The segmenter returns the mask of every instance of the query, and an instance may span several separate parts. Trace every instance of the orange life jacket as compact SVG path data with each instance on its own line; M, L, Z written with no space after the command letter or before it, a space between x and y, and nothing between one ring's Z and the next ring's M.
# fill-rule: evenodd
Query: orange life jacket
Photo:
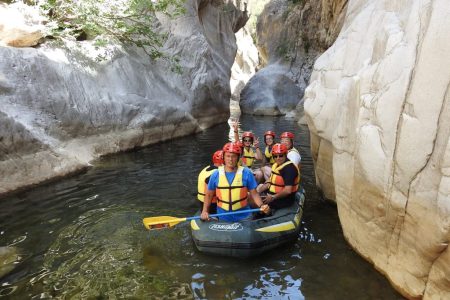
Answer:
M243 185L243 173L244 167L239 166L236 172L235 176L230 186L226 176L224 166L220 166L218 169L219 175L218 180L218 184L216 190L217 202L217 206L223 209L223 210L232 211L238 210L247 206L248 204L247 197L248 199L248 188Z
M272 169L271 176L269 180L270 182L269 193L274 194L276 194L280 192L284 189L285 185L284 180L280 173L283 168L288 165L291 164L295 166L297 170L297 175L295 179L293 188L292 189L292 193L296 192L298 189L300 177L298 168L292 161L288 160L281 165L279 167L276 162L272 165Z

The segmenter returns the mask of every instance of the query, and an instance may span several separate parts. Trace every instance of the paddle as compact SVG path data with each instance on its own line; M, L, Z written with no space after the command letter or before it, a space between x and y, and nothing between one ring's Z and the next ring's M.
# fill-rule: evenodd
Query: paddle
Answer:
M149 230L160 229L172 227L176 225L181 222L193 220L200 219L200 216L196 216L190 217L180 218L168 216L159 216L157 217L148 217L143 219L143 223L145 227ZM252 212L257 212L262 210L259 208L254 208L256 209L251 209L239 211L229 212L209 215L209 217L218 217L222 216L240 214Z

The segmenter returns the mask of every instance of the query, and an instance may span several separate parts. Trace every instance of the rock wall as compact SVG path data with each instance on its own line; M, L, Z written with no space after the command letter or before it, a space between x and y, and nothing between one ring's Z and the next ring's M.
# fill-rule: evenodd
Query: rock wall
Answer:
M347 1L311 1L271 0L265 7L257 22L257 46L261 59L262 68L249 82L242 92L240 105L243 112L249 114L253 114L303 116L303 103L302 98L310 77L315 59L329 47L338 35L343 22ZM278 87L278 92L272 93L266 88L260 87ZM284 82L282 88L280 82Z
M379 1L349 0L344 27L335 43L316 61L310 83L305 93L305 110L311 134L312 152L315 163L317 182L328 198L336 201L345 237L352 246L386 275L395 287L405 296L416 299L450 299L450 193L450 58L449 54L450 8L446 0L404 1Z
M190 0L186 2L187 14L171 21L161 16L161 25L170 35L164 47L167 54L179 56L183 74L170 72L171 64L163 60L154 61L137 49L115 48L109 60L99 63L88 57L82 49L93 49L91 42L67 43L63 49L44 44L36 48L24 48L0 47L0 93L1 97L0 118L0 194L74 172L86 167L90 161L102 155L138 147L192 133L226 120L229 116L230 72L236 53L235 33L243 26L248 18L239 0ZM1 28L11 28L4 24L0 24L0 36L7 40L7 35Z

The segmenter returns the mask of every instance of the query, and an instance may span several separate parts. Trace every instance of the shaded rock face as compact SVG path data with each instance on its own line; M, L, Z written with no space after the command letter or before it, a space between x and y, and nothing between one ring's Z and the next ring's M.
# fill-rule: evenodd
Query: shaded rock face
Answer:
M450 298L450 193L450 58L449 54L450 8L445 0L404 2L350 0L348 6L346 21L336 42L316 61L310 84L305 93L305 110L311 134L311 146L315 165L317 182L327 197L336 201L345 237L354 248L385 274L397 289L409 298L442 299Z
M257 26L257 46L263 68L259 72L265 71L262 75L257 74L248 84L248 88L245 89L245 97L241 95L244 100L241 104L241 108L244 112L249 114L265 112L270 115L277 114L292 116L297 115L300 119L303 114L303 93L309 81L315 59L328 48L338 35L346 8L347 1L299 1L295 4L288 0L272 0L265 7L263 13L259 16ZM280 89L276 99L265 96L265 91L257 87L268 84L274 86L278 85L282 78L287 80L284 91ZM256 101L252 99L267 99L267 101ZM251 105L255 105L254 110L248 109ZM297 99L292 99L292 95L296 95ZM292 106L292 102L296 102L296 106ZM284 69L283 74L279 71Z
M101 155L138 147L192 133L226 120L229 115L230 71L236 52L235 33L247 18L238 1L191 0L186 2L187 14L174 20L168 20L161 16L161 26L171 33L164 50L170 55L179 55L183 74L178 74L170 71L170 64L162 60L154 62L139 50L117 48L110 60L99 64L80 52L80 47L90 48L89 42L79 43L77 47L67 43L67 49L57 48L44 44L37 49L0 47L0 91L2 102L0 113L0 194L76 171L89 165L91 160Z

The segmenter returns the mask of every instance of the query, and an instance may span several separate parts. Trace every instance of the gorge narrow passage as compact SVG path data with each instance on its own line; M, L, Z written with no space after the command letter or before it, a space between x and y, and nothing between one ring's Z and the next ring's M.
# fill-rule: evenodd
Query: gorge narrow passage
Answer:
M294 121L276 117L255 117L243 116L241 120L242 129L252 129L259 137L268 128L273 128L280 132L289 129L297 133L296 144L300 149L303 158L302 181L308 195L301 234L295 244L270 252L262 257L244 260L207 256L195 250L187 224L181 224L173 229L147 232L141 224L142 217L159 215L192 216L198 207L195 199L197 174L210 159L211 154L228 139L229 128L225 123L198 134L150 146L137 151L108 156L94 162L94 167L84 174L1 199L0 226L1 245L8 245L15 249L17 256L11 263L15 268L2 278L0 284L0 295L13 299L40 297L119 297L190 299L263 298L318 299L322 298L393 299L401 298L390 286L387 280L351 249L344 240L335 207L320 200L316 191L313 166L309 150L309 135L307 126L299 127Z

